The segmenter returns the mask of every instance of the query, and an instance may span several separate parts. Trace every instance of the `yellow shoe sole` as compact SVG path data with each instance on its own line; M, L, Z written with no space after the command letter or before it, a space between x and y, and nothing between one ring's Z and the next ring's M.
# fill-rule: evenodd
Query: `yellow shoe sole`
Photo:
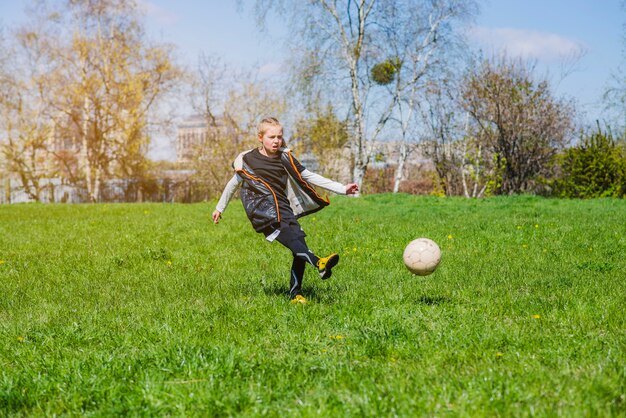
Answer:
M320 276L324 281L332 276L332 268L338 264L339 260L339 255L335 253L321 259L318 263L318 268Z

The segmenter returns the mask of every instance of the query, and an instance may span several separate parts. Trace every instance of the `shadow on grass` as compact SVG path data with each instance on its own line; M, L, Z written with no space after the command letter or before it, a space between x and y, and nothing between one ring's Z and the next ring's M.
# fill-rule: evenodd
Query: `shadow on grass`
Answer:
M277 296L282 297L289 298L289 283L267 282L269 283L261 283L262 289L265 295L270 296ZM302 294L308 299L313 300L321 300L325 295L313 286L307 286L305 282L302 290Z
M420 304L423 304L433 306L451 302L450 298L446 296L427 296L426 295L418 297L416 301Z
M263 291L265 295L270 296L283 296L287 297L289 295L288 288L288 284L282 284L277 282L273 282L263 283L262 281L261 286Z

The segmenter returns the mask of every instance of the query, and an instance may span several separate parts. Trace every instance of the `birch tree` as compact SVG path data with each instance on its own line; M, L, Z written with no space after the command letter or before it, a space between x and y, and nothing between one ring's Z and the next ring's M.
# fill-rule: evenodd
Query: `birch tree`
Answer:
M62 135L65 140L74 142L79 176L84 183L90 202L100 201L103 182L111 177L132 178L140 176L146 165L145 156L150 139L150 126L158 116L156 110L160 101L176 87L183 73L173 64L170 48L165 45L153 45L145 39L136 3L131 0L68 0L55 9L44 2L38 2L35 17L46 22L47 26L43 28L33 20L23 30L47 41L47 64L50 70L44 77L52 108L56 135Z
M385 87L387 95L393 98L396 105L390 118L395 122L392 126L396 128L394 137L398 138L398 156L393 191L397 192L405 174L404 166L410 152L414 149L419 138L418 131L423 124L419 117L418 107L425 99L425 90L435 84L442 83L451 73L448 67L453 66L455 58L462 44L460 34L454 29L472 16L475 8L472 2L450 0L418 3L409 8L405 2L390 2L385 4L385 13L381 14L380 25L386 50L380 51L388 57L372 67L370 74L374 82Z
M3 38L0 46L2 53L0 59L0 152L4 158L7 171L16 175L25 194L32 200L39 201L42 197L43 180L55 173L49 162L48 142L53 129L49 119L48 92L45 76L48 68L45 63L44 54L46 43L35 34L28 32L17 32L15 36L15 42L11 46Z
M263 15L273 8L287 11L292 17L290 24L297 28L298 56L294 61L298 62L297 73L304 82L296 85L305 87L309 94L326 98L338 109L344 111L349 115L350 127L350 145L353 163L352 180L361 186L362 182L373 152L373 143L380 139L402 96L405 101L410 94L411 85L422 76L429 63L429 57L437 44L437 34L446 29L472 5L474 1L434 0L419 1L345 0L315 0L304 2L267 0L258 0L257 6ZM396 84L389 90L381 91L371 76L371 70L378 64L385 61L400 64L396 70L404 76L395 78ZM409 54L415 54L414 63L417 68L411 68ZM405 124L412 118L406 113L403 117Z

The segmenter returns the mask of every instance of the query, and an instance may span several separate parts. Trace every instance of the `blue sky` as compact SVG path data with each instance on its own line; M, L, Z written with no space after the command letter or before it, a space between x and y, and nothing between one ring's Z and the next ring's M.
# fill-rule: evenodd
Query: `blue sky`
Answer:
M551 80L557 93L575 98L588 119L602 118L600 99L612 73L616 72L623 55L623 26L626 21L626 11L620 6L621 0L484 0L481 11L469 33L470 42L488 53L505 50L512 56L522 56L536 60L538 72ZM203 1L141 0L148 9L150 27L165 40L172 39L182 48L187 58L193 61L201 51L217 54L235 65L257 65L261 72L270 73L277 70L283 57L282 48L286 31L280 21L272 21L266 33L260 33L252 16L250 1L244 2L243 10L238 10L235 1Z
M558 94L574 97L578 102L587 119L592 120L603 117L602 111L601 96L611 77L616 72L624 57L623 26L626 22L626 10L620 6L621 0L542 0L519 1L505 0L492 0L484 3L481 14L478 18L473 38L486 47L505 49L512 55L528 56L537 60L538 69L549 72L549 77L553 82ZM585 52L575 64L563 64L569 60L563 58L580 48ZM561 81L561 74L564 66L568 75Z
M508 56L521 56L536 60L538 73L549 77L556 94L576 99L585 121L589 123L603 118L601 98L612 74L616 73L620 64L624 64L623 26L626 22L626 12L618 0L483 0L480 12L468 34L471 43L487 53L506 50ZM235 67L258 67L260 74L271 74L279 70L284 54L284 37L287 32L280 20L273 20L264 33L256 27L249 0L242 2L243 6L238 8L236 0L138 0L147 13L146 22L150 35L159 40L173 43L178 46L179 59L190 66L195 65L199 53L214 54ZM23 10L25 1L0 0L0 22L6 26L12 26L26 19ZM169 152L167 145L160 144L155 152L159 155ZM572 61L572 56L580 55L580 51L584 51L578 60Z

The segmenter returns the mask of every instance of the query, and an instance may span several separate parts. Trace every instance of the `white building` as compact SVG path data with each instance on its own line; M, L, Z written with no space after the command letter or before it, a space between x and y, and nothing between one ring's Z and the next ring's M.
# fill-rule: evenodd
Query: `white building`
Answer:
M182 163L186 163L190 162L198 147L206 145L209 137L209 132L208 125L205 118L200 115L195 115L183 121L177 126L176 149L177 162Z

